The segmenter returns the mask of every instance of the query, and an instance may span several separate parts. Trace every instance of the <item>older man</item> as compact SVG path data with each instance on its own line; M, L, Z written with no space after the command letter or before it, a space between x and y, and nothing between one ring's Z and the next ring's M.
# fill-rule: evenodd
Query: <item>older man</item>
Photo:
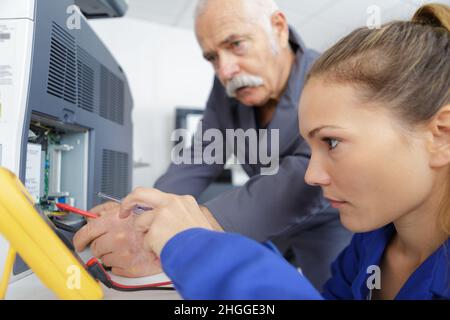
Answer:
M237 146L245 149L243 168L251 179L243 186L222 194L201 207L204 217L214 229L240 233L259 241L273 240L284 251L291 249L295 256L294 261L319 289L328 276L330 263L350 240L351 234L340 225L337 212L329 207L321 195L320 189L306 185L304 177L311 152L299 134L297 108L306 73L318 54L304 47L299 37L288 25L285 17L272 0L200 0L197 7L195 29L198 41L205 57L213 66L216 76L203 119L200 134L212 129L219 130L224 136L228 129L258 130L267 128L267 135L279 134L277 162L279 166L273 175L261 174L265 166L259 161L252 163L246 161L251 155L251 145ZM124 220L118 219L118 207L110 203L93 209L102 217L91 222L76 235L74 240L77 250L83 250L90 242L93 253L116 273L125 276L137 276L148 275L159 271L159 262L154 255L142 249L143 234L136 233L132 227L135 217L131 216ZM199 196L223 169L222 163L210 164L195 162L193 163L172 164L166 173L156 182L156 188L173 194ZM205 150L212 141L202 141L201 150ZM223 150L229 145L230 141L224 141Z

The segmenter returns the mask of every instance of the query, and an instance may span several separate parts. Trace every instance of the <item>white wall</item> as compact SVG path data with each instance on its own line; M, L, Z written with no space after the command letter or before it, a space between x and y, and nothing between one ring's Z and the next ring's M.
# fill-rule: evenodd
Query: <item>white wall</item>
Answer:
M339 39L358 27L365 25L368 21L372 21L374 10L378 10L382 24L395 19L409 20L418 7L426 3L435 2L450 4L450 0L313 0L275 0L280 8L286 15L290 24L298 30L306 45L319 51L323 51L333 44ZM129 4L127 15L136 18L145 19L149 21L188 29L192 29L193 23L192 19L197 1L193 0L166 0L162 1L136 0L128 0Z
M212 86L213 70L209 64L203 60L201 51L197 43L194 32L190 30L150 23L143 20L128 18L91 20L91 25L121 65L128 78L134 101L133 119L134 125L134 160L150 163L151 167L134 169L133 180L133 186L144 186L151 187L156 180L166 169L170 161L170 134L174 128L175 106L204 107Z

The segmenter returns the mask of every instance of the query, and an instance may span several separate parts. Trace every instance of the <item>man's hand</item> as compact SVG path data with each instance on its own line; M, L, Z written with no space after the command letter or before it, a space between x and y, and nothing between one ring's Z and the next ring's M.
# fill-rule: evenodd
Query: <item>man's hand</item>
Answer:
M107 266L112 267L112 272L117 275L127 277L139 277L162 273L160 262L154 253L143 249L144 234L135 231L134 227L136 216L132 215L126 219L121 219L118 217L120 205L112 202L109 202L91 209L90 212L97 214L99 217L95 219L89 219L88 224L78 231L73 239L75 247L78 252L83 251L90 243L92 254L99 259Z
M125 198L122 202L119 217L125 219L129 219L136 205L140 205L152 208L154 209L142 214L136 218L135 223L136 232L141 232L144 236L144 248L154 252L159 256L164 246L172 237L181 232L193 228L202 228L215 230L208 219L202 211L196 201L192 196L178 196L166 193L153 189L138 188Z

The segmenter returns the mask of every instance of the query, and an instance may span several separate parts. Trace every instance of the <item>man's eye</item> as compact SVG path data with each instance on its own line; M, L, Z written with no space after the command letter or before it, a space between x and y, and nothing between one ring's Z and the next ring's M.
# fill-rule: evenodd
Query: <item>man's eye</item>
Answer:
M233 42L232 41L231 46L232 50L237 54L243 54L247 52L248 48L248 46L245 41L241 40L237 40Z
M237 48L240 47L240 46L242 42L243 41L234 41L232 44L232 46Z
M216 59L215 58L215 57L211 55L212 56L206 56L205 58L208 62L213 63L214 63Z
M328 138L323 138L325 139L321 139L325 142L326 142L330 150L334 150L338 145L340 141L336 140L338 139Z

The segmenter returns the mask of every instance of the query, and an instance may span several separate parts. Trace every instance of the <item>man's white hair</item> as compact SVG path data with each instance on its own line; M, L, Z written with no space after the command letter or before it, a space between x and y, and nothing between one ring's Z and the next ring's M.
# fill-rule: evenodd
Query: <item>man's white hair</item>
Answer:
M271 18L274 13L280 9L274 0L239 0L243 5L243 6L246 11L246 16L253 22L257 23L262 26L268 35L275 53L279 50L278 49L274 39L272 23L271 22ZM195 20L204 13L210 3L217 1L224 2L228 0L198 0L195 10L194 16Z
M274 0L240 0L244 6L247 12L249 18L255 20L255 22L259 22L264 27L266 31L272 31L271 18L272 14L280 9ZM223 2L227 0L198 0L195 10L194 16L195 20L201 15L202 15L210 2L219 1Z

